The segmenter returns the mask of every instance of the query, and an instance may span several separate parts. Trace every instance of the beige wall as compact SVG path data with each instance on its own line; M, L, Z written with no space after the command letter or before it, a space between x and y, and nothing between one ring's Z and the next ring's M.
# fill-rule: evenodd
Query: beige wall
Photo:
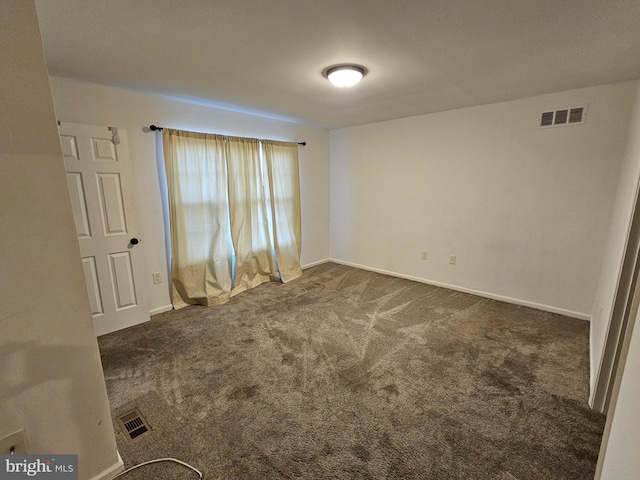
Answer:
M118 460L103 375L88 302L51 97L34 6L31 1L1 1L0 6L0 124L3 133L0 137L0 366L0 437L24 427L31 453L53 454L60 453L79 454L80 479L88 479L117 464Z
M156 151L156 134L142 131L151 124L195 131L290 141L306 141L308 146L299 148L301 187L302 221L302 265L306 265L329 258L329 133L326 129L310 127L288 122L231 111L115 88L52 77L51 82L56 112L58 120L72 122L125 128L128 133L142 242L148 275L146 279L151 313L161 310L170 304L166 280L167 270L165 235L160 179ZM154 285L151 280L151 272L162 272L164 283Z
M589 319L614 202L636 81L533 97L520 100L394 120L331 131L331 253L333 258L532 306ZM588 104L587 124L544 129L536 127L539 112ZM450 254L458 255L456 266L448 264ZM428 261L420 260L420 250L428 250Z

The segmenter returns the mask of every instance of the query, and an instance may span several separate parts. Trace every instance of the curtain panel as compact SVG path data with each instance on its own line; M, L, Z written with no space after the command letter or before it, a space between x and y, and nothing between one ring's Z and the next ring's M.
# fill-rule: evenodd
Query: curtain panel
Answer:
M300 276L301 224L300 196L297 143L293 143L190 132L165 128L163 132L163 143L168 190L171 243L172 302L175 308L196 304L211 306L225 303L234 295L268 281L290 281Z

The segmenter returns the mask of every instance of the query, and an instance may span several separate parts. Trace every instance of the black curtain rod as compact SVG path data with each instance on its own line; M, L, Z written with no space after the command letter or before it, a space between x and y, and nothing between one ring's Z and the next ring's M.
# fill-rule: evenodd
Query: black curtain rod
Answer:
M155 125L150 125L149 128L150 131L162 131L163 129L163 127L159 127ZM298 145L305 146L306 146L307 142L298 142Z

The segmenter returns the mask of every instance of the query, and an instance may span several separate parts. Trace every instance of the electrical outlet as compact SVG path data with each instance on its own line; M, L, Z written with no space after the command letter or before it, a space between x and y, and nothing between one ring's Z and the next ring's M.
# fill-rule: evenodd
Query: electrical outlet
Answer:
M160 284L161 282L161 276L160 272L156 272L152 274L154 284Z
M428 252L423 250L422 252L421 250L421 259L423 260L427 260L428 256Z
M26 439L24 429L15 432L0 439L0 454L6 455L11 454L18 454L23 455L28 453L27 448Z
M450 255L449 258L449 264L454 265L456 264L456 255Z

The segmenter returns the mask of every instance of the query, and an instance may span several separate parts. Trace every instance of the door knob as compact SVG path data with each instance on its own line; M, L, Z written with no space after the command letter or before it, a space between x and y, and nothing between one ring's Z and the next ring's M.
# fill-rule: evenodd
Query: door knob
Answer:
M140 240L134 237L130 239L130 244L132 245L136 245L138 244Z

